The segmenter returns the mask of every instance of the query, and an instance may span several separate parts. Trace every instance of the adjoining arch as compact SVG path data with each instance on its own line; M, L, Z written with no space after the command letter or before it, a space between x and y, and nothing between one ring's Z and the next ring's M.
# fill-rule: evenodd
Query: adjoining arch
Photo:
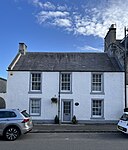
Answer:
M6 105L5 101L1 96L0 98L0 109L6 108Z

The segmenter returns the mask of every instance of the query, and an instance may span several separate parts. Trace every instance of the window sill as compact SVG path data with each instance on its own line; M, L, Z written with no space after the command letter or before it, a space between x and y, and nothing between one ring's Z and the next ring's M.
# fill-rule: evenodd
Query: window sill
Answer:
M103 117L92 117L89 119L96 120L105 120L105 118Z
M42 94L42 91L29 91L28 94Z
M105 95L105 93L103 92L90 92L90 94L97 95Z
M73 92L69 91L71 92L62 92L61 90L60 94L73 94Z

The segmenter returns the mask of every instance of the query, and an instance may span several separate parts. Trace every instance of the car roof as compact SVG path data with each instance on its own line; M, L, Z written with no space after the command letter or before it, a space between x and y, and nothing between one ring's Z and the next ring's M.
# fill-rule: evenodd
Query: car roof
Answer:
M124 112L124 114L128 114L128 112Z
M18 109L0 109L0 111L18 111Z

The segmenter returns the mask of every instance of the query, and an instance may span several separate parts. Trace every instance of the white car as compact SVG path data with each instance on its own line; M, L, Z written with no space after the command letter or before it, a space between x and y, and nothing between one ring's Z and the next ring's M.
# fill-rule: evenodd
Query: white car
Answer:
M128 134L128 112L124 112L124 113L120 119L117 126L117 129L122 132Z

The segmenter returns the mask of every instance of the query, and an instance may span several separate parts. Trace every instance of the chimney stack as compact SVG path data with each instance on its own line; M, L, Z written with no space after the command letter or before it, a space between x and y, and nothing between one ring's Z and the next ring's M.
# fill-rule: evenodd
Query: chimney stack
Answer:
M19 43L19 53L22 53L20 54L25 55L27 51L27 45L26 47L25 43Z
M106 52L108 49L109 45L116 42L116 25L114 24L112 24L110 28L109 29L109 30L104 39L104 51Z

